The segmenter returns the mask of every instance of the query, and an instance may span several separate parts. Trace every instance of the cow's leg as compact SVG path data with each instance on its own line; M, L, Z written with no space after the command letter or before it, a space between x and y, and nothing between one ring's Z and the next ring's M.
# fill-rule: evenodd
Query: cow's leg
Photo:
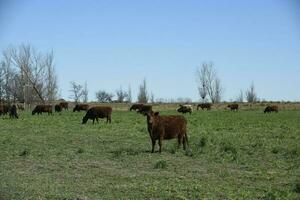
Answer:
M98 124L99 122L98 117L96 117L96 120Z
M178 148L180 148L180 146L182 143L182 141L183 137L179 135L178 136Z
M152 139L152 149L151 153L155 153L154 152L156 141L155 139Z
M162 135L159 139L159 153L161 153L162 147L162 142L163 138Z
M95 118L91 119L93 120L93 124L94 124Z

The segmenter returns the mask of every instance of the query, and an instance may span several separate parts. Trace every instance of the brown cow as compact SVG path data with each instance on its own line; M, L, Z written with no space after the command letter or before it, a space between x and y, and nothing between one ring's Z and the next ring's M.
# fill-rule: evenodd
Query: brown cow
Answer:
M10 109L10 106L6 104L0 104L0 116L3 115L9 114L8 113Z
M269 113L274 112L278 113L278 106L274 105L270 106L267 106L264 111L264 113Z
M202 103L197 105L197 110L199 110L199 106L203 111L204 109L211 110L211 108L212 104L210 103Z
M152 110L152 105L143 105L138 109L137 113L139 113L145 115L149 112L153 111Z
M68 110L68 102L60 102L59 105L60 105L62 109Z
M51 114L52 116L52 106L50 105L37 105L32 112L32 115L35 115L36 112L38 115L44 113L42 112L48 113L49 116Z
M237 104L230 104L226 107L230 108L231 111L238 111L239 107L239 105Z
M135 111L140 109L143 105L144 104L134 104L130 107L130 111L135 110Z
M73 107L73 112L77 111L80 112L82 110L88 110L89 109L89 105L87 104L76 104L74 108Z
M56 110L54 111L60 113L62 110L62 106L60 104L56 104L54 108Z
M112 107L108 106L96 106L91 108L87 111L87 112L85 116L84 116L82 120L82 124L85 124L88 120L89 119L93 119L93 125L96 118L98 124L98 118L107 118L107 122L111 123L111 121Z
M18 111L19 110L25 111L23 110L25 110L23 105L19 104L17 104Z
M154 151L156 140L159 140L159 151L161 154L162 147L162 143L163 139L169 139L178 138L178 148L183 142L183 149L186 149L186 145L188 145L188 139L186 129L187 122L185 118L184 117L180 115L175 115L161 116L160 117L159 112L155 112L151 111L147 113L147 122L148 130L152 143L152 152L151 150L152 154Z
M186 113L190 113L191 115L192 111L192 106L190 105L181 105L180 103L180 107L176 110L179 112L185 114Z

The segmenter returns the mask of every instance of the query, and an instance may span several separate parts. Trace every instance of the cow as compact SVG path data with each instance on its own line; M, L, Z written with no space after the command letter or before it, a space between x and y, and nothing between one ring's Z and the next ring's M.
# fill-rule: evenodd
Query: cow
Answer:
M152 151L150 152L154 153L155 143L156 145L156 140L159 140L159 151L161 154L162 148L162 142L165 138L167 140L170 139L177 138L178 140L178 149L183 142L183 149L185 150L188 143L187 130L186 132L187 120L181 115L173 115L161 116L160 117L159 112L155 112L151 111L146 114L147 118L147 124L148 130L152 143Z
M82 110L88 110L89 109L89 105L87 104L76 104L74 108L73 107L73 112L77 111L80 112Z
M17 104L18 111L19 110L25 111L24 110L24 106L20 104Z
M278 106L274 105L270 106L267 106L264 111L264 113L269 113L274 112L278 113Z
M54 108L55 108L55 112L56 112L60 113L62 111L62 107L61 104L56 104Z
M211 108L212 104L210 103L202 103L197 105L197 110L199 110L199 106L203 111L204 109L211 110Z
M230 104L226 107L230 108L231 111L238 111L239 107L239 105L237 104Z
M44 113L42 112L48 113L49 116L51 114L52 116L52 106L50 105L37 105L32 112L32 115L35 115L36 112L38 115Z
M67 110L68 110L68 102L60 102L59 105L60 105L62 109Z
M17 113L17 109L16 105L12 105L9 110L9 114L10 118L14 118L18 119L19 118Z
M130 107L130 111L135 110L135 111L140 109L143 105L144 104L134 104Z
M181 106L176 110L179 112L185 114L186 113L190 113L191 115L192 111L192 105L180 105L182 104L178 105Z
M10 106L6 104L0 104L0 116L3 115L5 115L9 113Z
M143 105L138 109L137 113L139 113L143 115L145 115L149 112L152 111L152 105Z
M96 106L91 108L87 111L87 112L85 116L84 116L82 120L82 124L83 124L87 123L88 119L94 120L93 121L93 125L96 118L97 124L98 122L98 118L105 118L106 116L107 122L111 123L111 121L112 107L108 106Z

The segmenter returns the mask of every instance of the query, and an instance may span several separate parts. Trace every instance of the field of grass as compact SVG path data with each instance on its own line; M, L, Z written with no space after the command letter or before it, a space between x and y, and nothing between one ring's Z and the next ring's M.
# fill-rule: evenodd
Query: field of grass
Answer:
M113 112L112 123L107 125L102 119L99 124L93 125L91 121L84 125L80 124L84 113L63 112L62 114L32 116L30 112L22 112L19 120L0 119L0 199L83 199L218 199L300 199L300 110L284 110L276 114L263 114L261 110L232 112L223 110L200 111L185 115L188 121L189 150L177 149L177 140L163 141L163 153L150 154L151 144L146 125L146 118L133 112L119 110ZM175 114L175 111L162 111L160 115Z

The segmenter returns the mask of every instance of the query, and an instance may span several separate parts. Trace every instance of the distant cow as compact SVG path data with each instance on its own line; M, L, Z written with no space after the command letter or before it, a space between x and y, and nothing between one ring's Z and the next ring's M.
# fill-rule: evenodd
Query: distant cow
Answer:
M144 104L134 104L130 107L130 111L135 110L135 111L140 109L143 105Z
M38 115L44 113L42 112L48 113L48 115L52 114L52 106L50 105L37 105L32 112L32 115L35 115L37 113Z
M9 110L9 114L10 118L14 118L18 119L17 109L16 105L12 105Z
M234 111L238 111L239 107L239 105L237 104L230 104L226 107L230 108L230 110Z
M278 106L274 105L270 106L267 106L264 111L264 113L269 113L274 112L278 113Z
M60 113L62 110L62 106L60 104L56 104L54 108L55 108L55 112L56 112Z
M0 104L0 116L3 115L4 115L8 114L10 107L9 105L5 104Z
M186 114L184 113L190 113L191 115L192 111L192 105L180 105L180 106L177 110L178 112Z
M88 120L89 119L93 120L93 125L95 120L95 118L98 123L98 118L105 118L107 119L107 123L111 123L111 119L112 109L110 106L96 106L91 108L87 111L87 112L85 116L84 116L82 120L82 124L85 124Z
M160 117L159 112L155 112L155 113L152 111L147 113L147 122L148 130L152 143L152 153L154 152L155 144L156 144L156 140L159 140L159 152L161 152L162 148L162 141L165 139L169 139L178 138L178 148L183 142L183 147L184 151L186 149L186 145L188 145L188 139L186 129L187 122L185 118L184 117L180 115L175 115L161 116Z
M73 112L77 111L80 112L82 110L88 110L89 109L89 105L87 104L79 104L75 105L75 107L73 108Z
M62 109L68 110L68 102L60 102L59 105L60 105Z
M212 104L210 103L202 103L197 105L197 110L199 110L199 106L203 111L204 109L211 110L211 108Z
M25 111L24 110L24 106L20 104L17 104L18 111L19 110Z
M137 113L139 113L145 115L149 112L152 111L152 105L143 105L138 109Z

